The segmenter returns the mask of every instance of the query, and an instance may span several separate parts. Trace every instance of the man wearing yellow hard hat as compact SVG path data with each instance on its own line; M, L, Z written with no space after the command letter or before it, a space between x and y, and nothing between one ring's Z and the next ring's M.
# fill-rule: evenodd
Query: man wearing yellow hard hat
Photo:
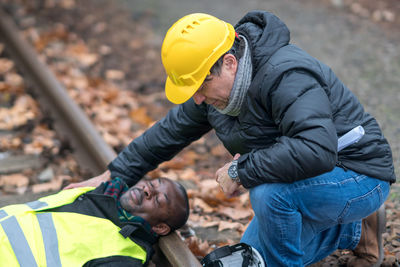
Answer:
M234 195L241 185L250 190L250 198L255 214L241 241L256 249L261 255L267 266L303 266L319 261L337 249L353 249L355 256L348 262L349 266L370 266L382 263L383 255L381 235L384 228L384 202L388 195L390 186L396 180L390 147L375 119L365 112L356 97L336 76L330 68L290 42L290 33L285 24L272 13L261 11L252 11L245 15L235 26L209 15L200 13L187 15L176 22L166 34L161 51L162 61L167 74L165 89L167 98L177 105L162 119L128 145L108 167L109 171L86 182L91 184L114 177L121 177L129 184L133 184L162 162L170 159L186 146L213 129L226 148L235 157L216 172L216 180L227 195Z

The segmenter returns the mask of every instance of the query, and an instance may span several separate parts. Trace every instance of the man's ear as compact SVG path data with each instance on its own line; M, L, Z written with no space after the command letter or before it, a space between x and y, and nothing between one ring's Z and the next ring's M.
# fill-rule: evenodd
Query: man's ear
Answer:
M171 230L171 228L165 223L160 223L152 227L152 230L156 233L160 235L167 235Z
M223 58L223 66L224 64L226 68L234 73L236 73L237 67L238 62L237 61L235 56L231 54L227 53L229 54L225 54Z

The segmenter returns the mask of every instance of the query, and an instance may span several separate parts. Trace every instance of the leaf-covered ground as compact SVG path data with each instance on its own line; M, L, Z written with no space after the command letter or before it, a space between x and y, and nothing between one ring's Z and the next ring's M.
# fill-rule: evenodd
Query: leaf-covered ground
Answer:
M151 12L129 12L117 5L115 1L93 0L77 1L73 0L19 1L3 0L1 2L13 16L24 36L32 45L66 88L71 96L82 108L93 122L106 141L118 152L166 113L172 106L166 99L163 92L165 76L160 59L161 36L152 30L155 15ZM194 254L200 258L217 246L237 242L253 215L247 193L243 193L239 198L227 199L219 189L214 179L214 172L232 158L215 137L214 133L210 133L187 148L171 161L164 163L156 170L150 173L150 177L164 176L178 180L186 186L190 197L191 213L187 227L180 232ZM390 30L399 20L398 6L396 1L378 1L356 0L330 1L326 0L326 4L344 9L343 11L381 24ZM399 188L394 186L387 204L388 222L385 237L385 266L395 266L400 256L400 241ZM32 98L25 95L10 102L10 106L0 110L0 129L11 129L25 125L37 112L37 107ZM19 74L15 72L10 60L1 57L2 46L0 45L0 91L8 93L19 83ZM17 147L24 151L50 147L56 155L58 146L53 144L41 145L21 145L21 139L0 139L1 150L7 150L7 145ZM350 252L346 251L338 251L319 264L325 266L335 266L344 265ZM36 131L43 135L51 135L47 130L39 127ZM0 177L0 188L4 189L1 184L13 179ZM55 138L47 137L44 142L50 142ZM80 175L69 179L83 179ZM3 117L12 118L7 121Z

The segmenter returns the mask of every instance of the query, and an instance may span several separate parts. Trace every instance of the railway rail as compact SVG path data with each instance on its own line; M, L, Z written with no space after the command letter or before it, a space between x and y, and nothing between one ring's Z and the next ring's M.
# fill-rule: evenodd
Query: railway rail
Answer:
M89 119L79 107L69 96L65 89L56 78L46 65L39 60L38 56L31 46L20 36L19 31L12 19L6 12L0 9L0 40L3 41L6 47L6 51L10 54L24 74L33 84L35 91L38 95L39 102L47 109L50 110L55 123L55 129L59 134L68 138L76 156L77 160L93 173L100 173L104 171L108 163L115 158L116 154L112 148L106 143L97 131ZM173 233L165 237L161 237L158 243L159 250L162 254L160 259L164 259L163 266L200 266L200 263L176 233Z

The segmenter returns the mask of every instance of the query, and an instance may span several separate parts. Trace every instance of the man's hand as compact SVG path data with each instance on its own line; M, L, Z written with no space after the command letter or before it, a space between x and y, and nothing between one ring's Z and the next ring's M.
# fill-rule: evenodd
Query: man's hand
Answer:
M231 163L231 162L227 163L223 167L218 170L217 171L215 176L216 180L219 184L222 190L225 194L226 196L231 197L235 196L239 191L240 183L234 181L229 177L228 172L228 168L230 167ZM233 160L237 160L240 156L240 154L236 154L233 159Z
M107 181L111 179L111 174L109 170L107 170L102 174L98 176L91 178L85 181L83 181L79 183L74 183L70 184L64 188L62 190L75 188L82 187L96 187L100 185L102 183Z

